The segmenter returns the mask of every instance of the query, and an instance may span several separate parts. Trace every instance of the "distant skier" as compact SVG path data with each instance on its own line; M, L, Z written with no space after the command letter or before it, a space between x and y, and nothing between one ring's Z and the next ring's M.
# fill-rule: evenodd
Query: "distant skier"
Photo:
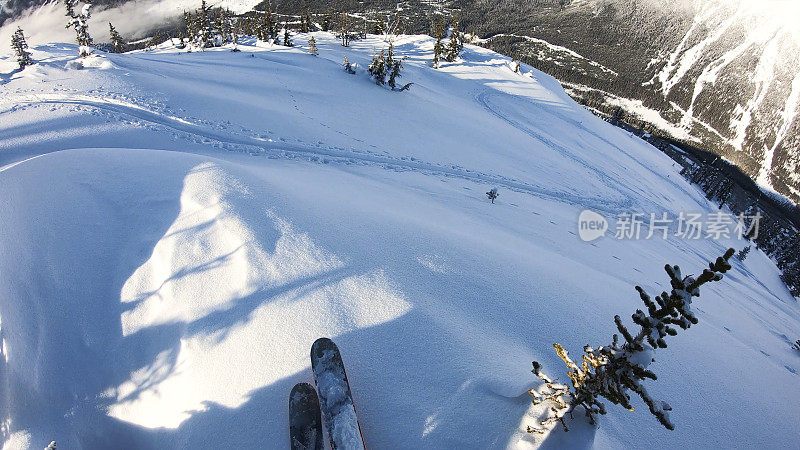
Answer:
M491 201L493 204L494 202L494 200L499 197L499 193L497 188L492 188L490 191L486 192L486 194Z

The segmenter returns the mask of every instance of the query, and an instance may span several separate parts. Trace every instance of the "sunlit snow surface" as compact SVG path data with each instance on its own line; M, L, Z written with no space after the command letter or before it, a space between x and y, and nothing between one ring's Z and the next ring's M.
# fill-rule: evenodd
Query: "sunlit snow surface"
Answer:
M685 273L695 272L738 241L617 240L609 236L588 244L576 238L578 213L588 208L610 217L622 212L714 212L717 207L682 179L674 162L641 140L603 122L570 100L555 80L525 65L518 75L507 58L470 46L461 60L435 71L428 66L433 42L427 37L400 37L394 50L406 58L402 81L415 84L403 94L376 86L362 70L385 43L374 36L344 50L330 34L316 33L320 57L303 52L307 36L295 35L296 49L247 44L237 54L224 49L184 54L166 46L156 51L92 56L77 69L74 45L54 44L33 49L38 65L13 73L11 59L0 60L0 313L3 341L0 362L0 436L8 447L42 448L55 439L61 448L219 448L285 447L288 438L287 397L295 382L312 382L308 352L316 337L333 337L342 352L368 448L444 448L527 447L543 443L524 431L533 421L527 389L537 386L529 363L538 359L548 373L565 381L564 368L550 345L558 340L577 355L584 344L603 345L611 339L614 313L626 318L641 305L632 286L640 283L653 295L667 288L664 263L680 264ZM800 312L765 255L755 250L721 282L707 288L695 303L700 324L672 339L650 367L660 379L647 385L652 396L670 402L677 431L665 431L639 402L634 413L610 405L597 430L575 423L575 432L550 434L544 445L685 447L794 445L800 424L797 412L800 356L789 344L800 337ZM345 55L360 68L352 77L340 68ZM502 194L493 206L483 193L494 186Z

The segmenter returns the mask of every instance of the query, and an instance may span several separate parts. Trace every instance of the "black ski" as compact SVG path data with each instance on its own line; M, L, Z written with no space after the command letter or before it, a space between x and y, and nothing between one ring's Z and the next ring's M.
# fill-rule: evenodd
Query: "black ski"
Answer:
M361 450L365 449L364 443L344 365L338 347L329 338L320 338L314 342L311 351L311 362L326 428L328 432L330 444L333 450Z
M292 450L323 450L323 433L319 399L313 386L307 383L297 383L291 391L289 399L289 411L290 441Z

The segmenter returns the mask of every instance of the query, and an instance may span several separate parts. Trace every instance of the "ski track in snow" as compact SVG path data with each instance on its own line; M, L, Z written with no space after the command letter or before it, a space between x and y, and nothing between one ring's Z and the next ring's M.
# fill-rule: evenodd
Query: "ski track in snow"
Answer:
M493 106L489 100L491 96L509 95L498 91L482 90L473 98L484 107L487 111L538 141L551 148L593 173L607 186L627 199L640 197L642 194L622 184L568 148L537 132L530 127L506 114L499 108ZM583 126L579 121L554 114L531 101L527 102L532 105L540 112L547 114L556 119L564 121L617 150L622 154L627 154L622 148ZM686 194L692 196L685 187L640 162L634 158L630 158L631 162L639 165ZM629 208L633 206L633 200L620 203ZM654 202L647 206L655 206ZM644 210L640 204L639 209Z
M313 161L326 163L335 162L376 166L394 170L401 169L416 171L431 175L455 177L474 182L497 185L513 191L525 193L539 197L612 214L631 207L633 192L627 189L628 193L619 200L586 197L573 193L558 191L505 176L480 172L454 165L448 166L422 161L414 157L394 157L376 154L369 151L348 151L340 147L325 147L293 143L277 140L226 133L193 123L183 118L154 111L133 103L83 95L45 94L34 94L6 98L2 103L15 105L0 111L0 114L34 104L80 105L134 117L139 120L158 125L180 132L230 145L239 146L258 150L257 154L290 158L301 157L311 157ZM596 173L612 188L619 190L621 186L586 162L571 155L567 149L540 135L537 140L558 148L561 153ZM522 126L497 113L486 104L484 99L479 95L478 100L489 111L518 128ZM535 137L529 129L528 134Z

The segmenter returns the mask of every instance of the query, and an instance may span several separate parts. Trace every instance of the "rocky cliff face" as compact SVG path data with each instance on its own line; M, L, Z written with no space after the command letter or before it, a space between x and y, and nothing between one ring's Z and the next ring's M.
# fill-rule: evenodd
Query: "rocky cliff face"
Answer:
M769 186L797 202L800 198L800 124L797 119L800 101L800 8L787 1L723 0L599 0L522 2L518 1L492 2L479 0L457 2L464 11L466 22L493 47L515 55L542 68L569 83L577 96L603 91L611 104L620 97L642 101L643 106L656 111L673 126L670 130L679 137L700 140L702 145L734 162L762 185Z

